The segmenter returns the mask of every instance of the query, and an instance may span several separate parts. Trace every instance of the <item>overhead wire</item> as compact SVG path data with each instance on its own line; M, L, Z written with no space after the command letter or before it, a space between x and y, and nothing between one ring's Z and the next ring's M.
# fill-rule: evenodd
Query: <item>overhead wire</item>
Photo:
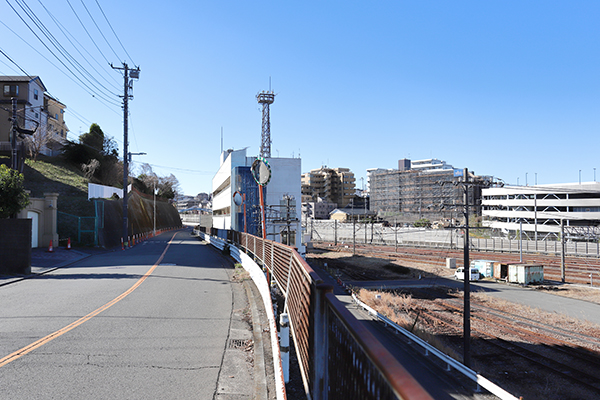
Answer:
M94 24L109 47L117 59L121 59L120 58L112 47L102 31L99 27L89 10L85 4L83 0L81 0L81 2L84 8Z
M30 77L31 75L29 74L18 64L9 56L8 55L5 51L0 48L0 53L1 53L11 62L21 71L27 76ZM0 23L2 22L1 20Z
M187 169L172 167L153 164L143 162L133 161L134 162L143 164L147 164L153 167L166 169L169 170L173 170L182 172L186 173L190 173L206 175L212 175L216 172L214 171L206 171Z
M95 1L104 17L107 23L111 29L115 37L119 43L133 65L137 65L129 54L113 28L104 11L97 0L95 0Z
M119 103L114 103L112 99L108 98L104 94L96 93L79 78L79 76L72 71L46 44L32 28L27 23L13 6L6 0L9 5L17 15L34 35L55 58L79 81L78 85L86 90L93 98L101 99L105 102L110 104L114 106L119 106ZM50 63L67 75L62 69L58 68L55 64ZM40 54L38 50L34 50ZM50 62L45 56L44 58Z
M66 0L69 6L75 15L77 19L92 42L98 51L102 56L108 65L110 63L108 59L104 54L95 41L85 26L69 0Z
M77 85L117 115L121 116L112 106L122 106L121 102L115 102L110 98L106 99L105 90L111 96L118 96L102 83L81 64L60 42L51 32L26 2L25 0L14 0L24 13L58 52L52 51L46 43L10 2L6 0L7 4L44 47L62 64L64 68L58 66L12 29L7 24L0 20L3 25L11 32ZM103 74L87 60L91 60L100 66L103 66L60 22L40 0L37 0L70 44L94 71L99 76L114 88L118 88L113 83L109 82ZM88 30L71 2L67 0L68 5L90 39L106 63L112 66ZM132 58L119 38L98 1L96 0L97 5L119 44L132 62ZM100 29L89 9L81 0L82 4L98 30L113 52L118 57L116 52ZM68 108L72 116L84 124L91 125L90 121L74 109ZM2 55L28 77L33 77L21 67L7 53L0 49ZM78 137L74 132L67 131L68 137ZM74 68L69 68L61 58L62 57ZM14 67L1 60L3 64L14 70ZM98 85L90 82L86 75L92 78ZM118 82L112 74L108 74L114 82ZM84 82L77 73L82 75L89 85ZM122 144L121 140L110 138L116 142ZM88 57L83 55L80 48L87 53Z
M0 63L4 64L6 66L14 73L19 74L19 71L2 59L0 57ZM2 71L0 71L3 75L10 75L12 74L8 74Z
M90 60L93 60L100 68L103 65L88 51L86 47L81 44L74 35L70 33L68 29L61 24L60 22L50 11L43 3L42 0L37 0L56 25L73 47L91 68L110 85L117 90L120 90L120 87L116 85L118 82L113 74L103 74L91 64ZM78 49L81 48L87 55L87 57ZM110 83L106 76L108 76L113 80ZM74 40L78 46L73 43Z
M24 0L16 0L21 8L42 33L73 68L81 74L83 78L93 86L97 91L102 92L102 90L88 78L93 80L105 90L107 95L117 96L117 94L113 92L101 83L70 54L60 43L34 12L27 4ZM85 76L89 76L89 78Z

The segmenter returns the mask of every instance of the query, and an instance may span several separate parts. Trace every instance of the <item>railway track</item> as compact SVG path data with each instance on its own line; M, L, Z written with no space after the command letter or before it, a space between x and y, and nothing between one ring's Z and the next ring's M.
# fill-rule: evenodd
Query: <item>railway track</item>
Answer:
M600 354L549 335L558 333L568 335L564 330L551 329L536 321L528 320L531 330L515 326L515 318L496 317L498 309L489 317L490 308L475 305L472 314L472 358L482 365L515 365L530 376L519 376L521 385L532 385L540 376L568 382L571 389L576 385L578 391L585 394L583 398L597 398L600 394ZM417 311L422 324L433 326L435 331L447 337L454 337L454 346L461 347L462 323L462 308L447 299L442 301L438 299L432 308L421 308ZM547 334L535 332L539 329L546 330ZM592 338L596 345L600 343L597 339ZM570 332L577 336L585 336L575 332ZM497 372L492 369L490 373Z
M447 258L455 258L458 266L463 266L463 251L440 249L410 248L404 247L396 249L388 246L364 245L356 245L356 253L362 255L375 255L395 260L399 262L410 262L445 267ZM565 262L565 282L583 284L589 284L593 279L597 279L600 285L600 259L568 256ZM538 254L529 254L522 257L524 262L544 265L544 279L551 281L562 281L560 256L549 256ZM505 263L520 263L519 255L512 254L470 251L470 260L481 259L492 260ZM349 251L353 249L320 242L316 247L325 250Z

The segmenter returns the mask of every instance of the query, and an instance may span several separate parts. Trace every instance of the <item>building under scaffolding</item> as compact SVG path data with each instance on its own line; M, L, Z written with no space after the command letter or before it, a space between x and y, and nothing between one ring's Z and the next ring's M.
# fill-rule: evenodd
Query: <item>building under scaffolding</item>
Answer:
M418 165L418 168L410 168L410 160L400 160L399 169L389 170L370 170L369 175L369 181L371 210L378 212L379 216L391 222L404 223L410 223L423 218L433 221L442 221L449 222L463 219L464 187L460 184L464 179L462 175L463 170L456 170L451 166L442 161L433 159L412 162L412 165ZM480 204L481 196L481 187L471 186L468 189L468 201L470 205ZM480 207L471 207L469 211L470 215L480 215ZM469 180L476 182L484 179L469 172ZM429 170L419 167L426 164L435 166Z

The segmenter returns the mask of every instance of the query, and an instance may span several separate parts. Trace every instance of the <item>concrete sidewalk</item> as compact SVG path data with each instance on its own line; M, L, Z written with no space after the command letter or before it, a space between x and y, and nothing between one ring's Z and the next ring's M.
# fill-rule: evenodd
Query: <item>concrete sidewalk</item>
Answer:
M62 247L56 247L53 252L48 252L47 249L39 248L32 249L31 270L31 274L27 275L7 276L0 276L0 286L2 286L29 278L33 276L40 275L54 270L58 268L64 267L96 254L106 253L112 251L100 248L88 248L72 249L68 250Z

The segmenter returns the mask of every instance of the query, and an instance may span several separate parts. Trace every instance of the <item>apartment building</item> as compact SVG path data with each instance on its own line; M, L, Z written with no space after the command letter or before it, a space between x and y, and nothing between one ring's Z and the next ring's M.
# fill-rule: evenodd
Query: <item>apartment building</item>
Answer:
M2 92L0 99L0 154L10 155L12 151L12 99L16 99L17 126L21 129L30 132L20 133L16 138L17 154L20 164L28 149L34 149L38 152L47 155L56 155L66 140L68 130L64 118L66 106L46 93L46 88L39 76L0 76L0 85Z
M350 204L355 194L355 179L354 174L347 168L329 168L324 166L318 169L314 169L307 173L302 174L301 182L302 182L302 203L315 202L319 198L328 203L335 203L338 208L343 208Z
M45 133L43 130L43 124L39 134L47 136L38 138L45 144L41 150L42 153L49 156L56 156L66 142L69 130L65 122L64 117L66 105L46 93L44 95L44 106L43 111L47 116L46 120Z

